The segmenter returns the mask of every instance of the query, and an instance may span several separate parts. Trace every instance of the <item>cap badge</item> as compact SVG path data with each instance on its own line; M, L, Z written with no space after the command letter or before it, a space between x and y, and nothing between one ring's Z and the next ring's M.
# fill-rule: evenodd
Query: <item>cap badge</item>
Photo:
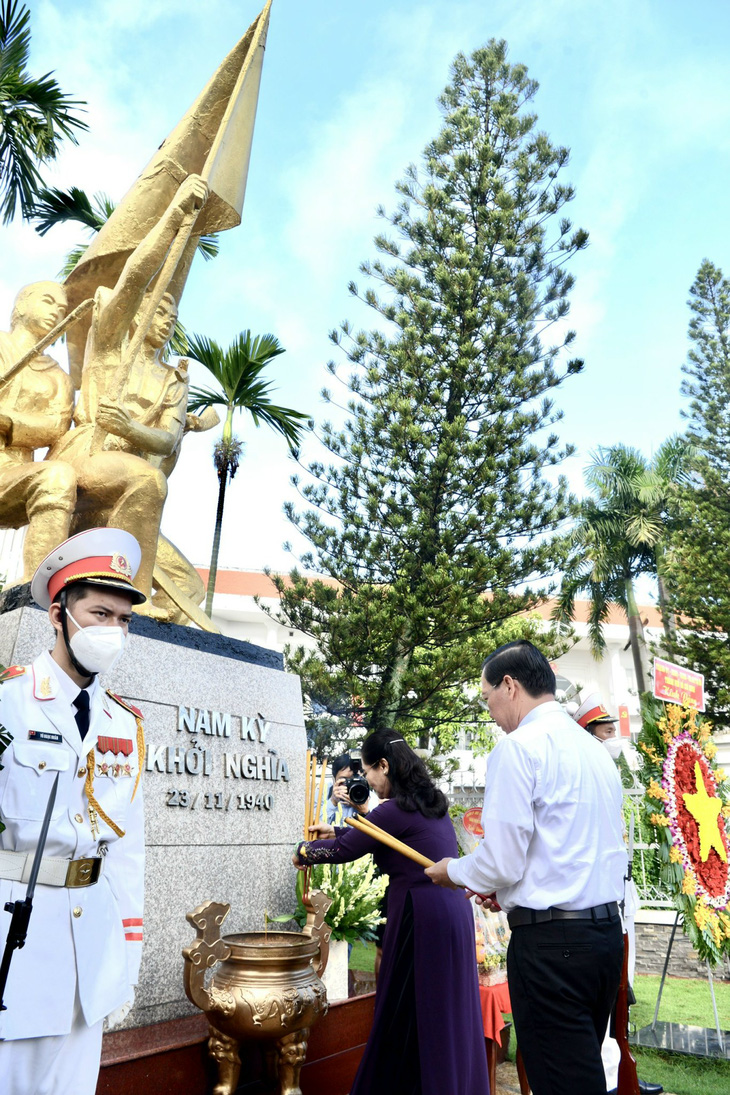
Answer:
M118 553L114 553L111 558L110 565L110 569L131 579L132 577L132 569L126 558Z

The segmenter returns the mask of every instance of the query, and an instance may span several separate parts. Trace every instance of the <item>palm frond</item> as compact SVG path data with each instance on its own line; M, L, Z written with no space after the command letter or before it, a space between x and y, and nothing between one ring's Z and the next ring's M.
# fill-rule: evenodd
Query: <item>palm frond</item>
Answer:
M78 223L96 233L104 222L99 215L85 191L76 187L71 187L67 192L56 188L45 188L41 189L35 202L31 220L36 221L35 230L40 236L44 236L49 230L59 224L71 222Z
M201 236L198 242L197 249L197 253L201 254L205 261L209 261L218 256L221 249L217 232L212 234Z
M32 217L35 197L41 183L40 166L56 156L60 140L65 137L76 143L76 131L88 129L87 124L73 112L84 107L83 102L72 99L63 92L50 72L39 78L32 77L26 72L30 42L30 12L15 0L0 0L0 208L5 224L12 220L19 204L24 218Z
M188 412L194 413L209 407L224 406L228 406L223 389L204 388L193 386L189 388L188 401ZM188 341L188 349L187 353L192 358L199 360L198 356L193 354Z
M88 249L89 244L80 244L67 253L62 267L58 275L61 280L65 280L81 260Z
M187 356L189 352L187 331L178 318L175 324L174 330L167 347L167 353L179 356Z

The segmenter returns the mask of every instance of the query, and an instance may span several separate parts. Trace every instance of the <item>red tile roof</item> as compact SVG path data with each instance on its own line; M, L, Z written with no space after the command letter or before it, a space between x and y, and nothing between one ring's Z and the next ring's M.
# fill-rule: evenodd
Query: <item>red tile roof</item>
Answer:
M233 569L218 569L216 581L216 593L223 594L245 596L258 596L266 598L277 598L278 594L272 580L261 571L249 571ZM642 620L647 627L658 628L662 626L660 613L656 605L639 605ZM588 623L589 602L578 599L575 603L574 621L578 623ZM626 626L627 622L626 616L622 608L612 604L606 623ZM553 599L548 599L535 609L543 619L550 620L555 603ZM209 570L204 567L196 567L205 584L207 585ZM332 578L320 577L327 584L336 584ZM283 575L285 582L289 584L288 575Z

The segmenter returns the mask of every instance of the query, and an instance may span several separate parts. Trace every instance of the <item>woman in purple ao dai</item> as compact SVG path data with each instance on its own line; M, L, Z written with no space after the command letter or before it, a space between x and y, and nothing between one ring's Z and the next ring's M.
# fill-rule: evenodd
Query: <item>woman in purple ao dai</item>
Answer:
M389 875L387 920L372 1028L350 1095L488 1095L489 1089L477 977L473 913L463 891L433 886L420 865L357 830L317 826L319 832L334 833L334 838L300 843L293 861L299 869L318 862L346 863L371 852L379 868ZM365 738L361 753L364 776L382 802L368 815L375 824L434 861L459 854L445 796L433 783L423 762L396 732L379 730Z

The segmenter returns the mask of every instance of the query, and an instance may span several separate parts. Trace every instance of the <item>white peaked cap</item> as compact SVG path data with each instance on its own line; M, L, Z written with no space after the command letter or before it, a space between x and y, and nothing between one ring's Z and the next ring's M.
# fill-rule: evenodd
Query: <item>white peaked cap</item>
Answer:
M590 693L580 705L575 712L570 712L575 721L585 729L592 723L598 722L605 723L614 723L618 721L617 717L611 716L603 704L601 697L598 693Z
M62 589L80 581L93 584L130 595L134 604L143 603L147 598L132 584L141 562L141 549L136 539L127 531L115 528L95 528L80 533L66 540L51 552L38 567L31 582L31 596L41 608L48 609L54 598Z

